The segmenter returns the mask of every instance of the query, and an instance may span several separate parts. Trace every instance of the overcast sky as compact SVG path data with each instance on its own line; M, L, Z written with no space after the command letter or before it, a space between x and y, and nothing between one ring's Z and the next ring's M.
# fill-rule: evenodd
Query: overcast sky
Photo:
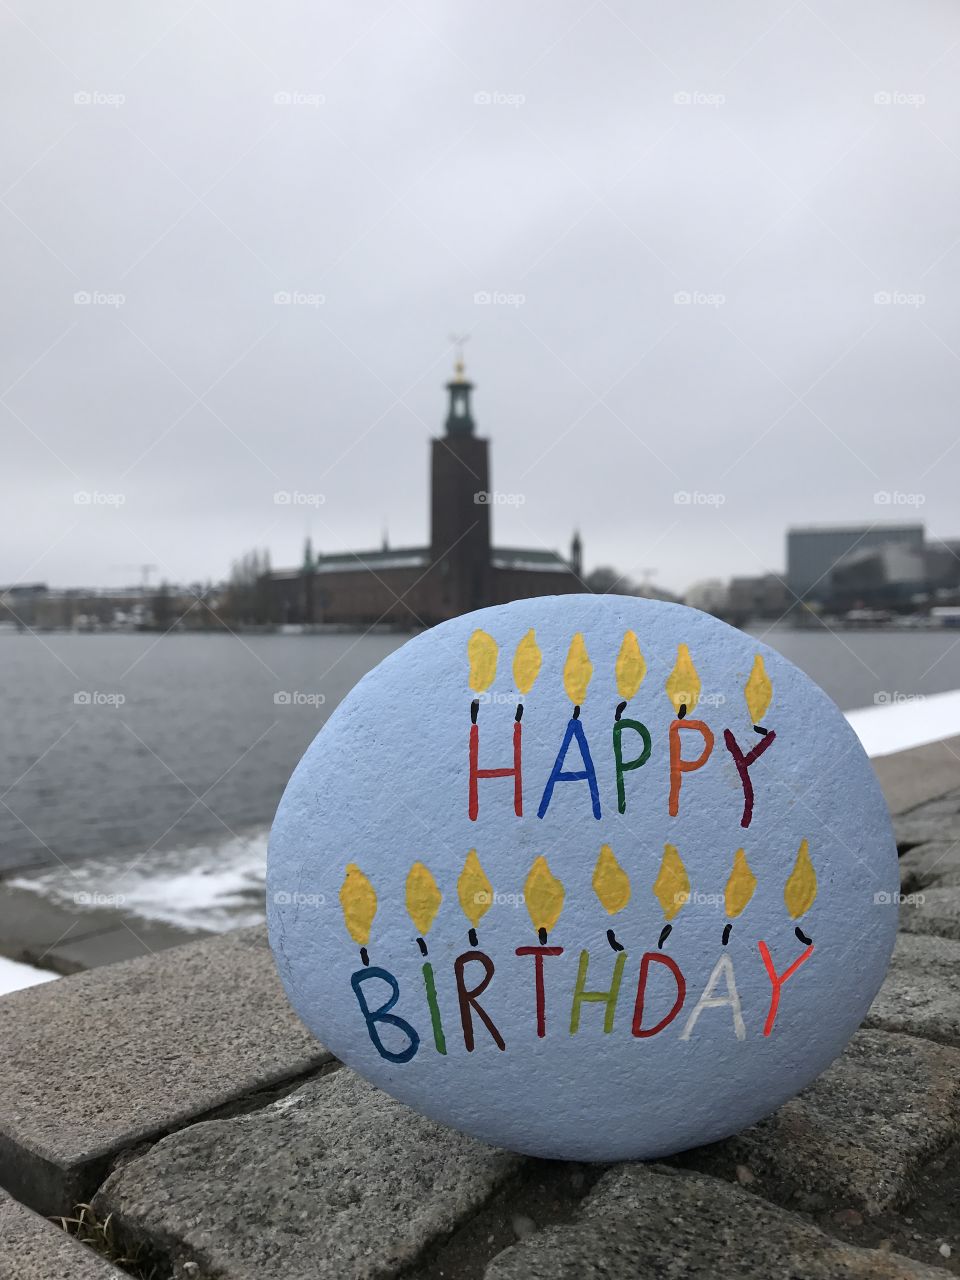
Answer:
M394 545L426 542L428 436L442 429L451 332L466 331L478 429L493 440L494 536L499 544L565 547L579 525L588 569L604 563L680 590L699 578L782 569L787 524L923 519L932 535L959 536L960 306L960 8L943 3L705 2L368 0L362 5L251 0L77 3L11 0L0 9L6 128L3 161L3 511L0 580L105 585L138 579L141 562L173 582L222 577L244 549L266 545L277 565L297 563L307 530L321 551L378 546L384 525Z

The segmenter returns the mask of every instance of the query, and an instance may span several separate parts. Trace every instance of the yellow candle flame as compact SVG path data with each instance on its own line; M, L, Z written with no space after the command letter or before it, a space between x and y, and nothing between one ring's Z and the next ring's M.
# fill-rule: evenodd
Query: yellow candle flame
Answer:
M697 671L693 663L688 647L685 643L679 643L676 663L666 682L666 691L678 715L682 705L686 709L685 714L692 712L699 700L701 684Z
M654 883L653 890L668 922L676 916L690 898L690 882L684 865L676 847L667 842L657 878Z
M769 707L772 697L772 685L766 671L762 656L757 654L749 677L744 688L744 694L751 721L754 725L760 725Z
M406 881L406 909L420 936L427 935L442 902L442 896L432 874L422 861L416 861L411 868Z
M578 632L573 637L568 652L563 671L564 688L573 705L579 705L584 701L587 689L593 674L593 665L589 657L582 633Z
M803 839L799 848L794 867L786 883L784 891L784 900L790 916L795 920L802 916L812 906L817 894L817 877L809 856L808 840Z
M530 917L535 929L543 929L549 932L554 926L562 910L565 894L563 884L553 876L544 857L539 855L532 865L524 886L525 901Z
M631 894L631 888L629 878L617 860L609 844L603 844L600 849L592 880L594 890L601 904L610 916L623 909L629 901Z
M369 941L371 927L377 908L377 895L371 882L355 863L348 863L346 873L339 895L346 928L355 942L365 946Z
M749 903L755 891L758 882L746 858L745 851L741 848L735 852L733 867L725 888L725 914L731 919L738 917Z
M469 676L469 686L476 693L485 692L492 684L496 674L498 655L498 647L494 638L480 628L472 633L468 642L468 655L470 667Z
M646 665L635 632L629 629L624 636L616 663L615 670L617 685L621 699L628 701L636 694L646 673Z
M478 926L480 920L489 909L493 900L493 887L482 868L475 850L470 850L457 883L458 896L461 908L474 928Z
M534 629L530 629L518 643L513 660L513 673L515 686L522 695L528 694L536 680L540 670L542 661L542 653L536 641Z

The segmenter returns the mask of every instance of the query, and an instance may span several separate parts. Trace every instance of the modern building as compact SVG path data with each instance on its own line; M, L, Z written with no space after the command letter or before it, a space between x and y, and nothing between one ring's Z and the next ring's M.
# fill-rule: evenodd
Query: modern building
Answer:
M922 524L887 524L874 526L809 527L789 529L787 533L787 584L794 597L804 602L828 605L832 603L838 576L845 579L844 586L849 589L851 579L840 566L848 557L893 546L903 553L913 553L922 558L924 551L924 528Z
M449 405L443 434L430 442L430 540L428 545L315 555L308 542L303 563L297 568L272 572L268 579L272 620L284 624L334 623L367 626L379 624L409 628L432 624L481 607L533 596L570 593L587 590L582 581L582 543L575 532L569 558L542 548L494 547L490 520L497 496L490 483L490 441L477 435L471 404L472 383L466 379L462 360L458 360L452 380L446 384Z

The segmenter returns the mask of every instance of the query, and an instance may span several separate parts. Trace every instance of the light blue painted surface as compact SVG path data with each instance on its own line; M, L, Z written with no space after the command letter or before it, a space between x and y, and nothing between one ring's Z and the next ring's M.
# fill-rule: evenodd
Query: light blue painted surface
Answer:
M860 1023L883 977L896 933L897 860L890 820L870 763L837 706L800 671L767 647L705 614L678 606L623 597L566 596L519 602L453 620L411 640L358 683L310 747L286 788L271 834L267 899L271 942L289 999L320 1040L343 1061L415 1109L495 1144L542 1156L602 1160L657 1156L721 1138L759 1119L809 1083L840 1051ZM496 682L479 712L481 767L509 767L516 699L511 667L515 645L532 626L545 656L523 716L524 817L514 816L512 779L479 781L479 820L468 819L468 638L480 626L501 645ZM417 1028L421 1046L408 1063L394 1064L378 1055L350 984L361 967L358 945L347 934L338 897L348 861L357 863L376 888L379 903L368 946L370 962L395 974L401 994L393 1012ZM685 973L688 995L679 1017L654 1038L634 1039L631 1028L641 954L654 950L665 919L651 889L667 842L678 846L694 895L677 917L664 949ZM468 850L475 847L498 899L479 925L479 947L496 963L495 975L482 1001L507 1042L502 1053L478 1021L476 1050L466 1053L454 980L453 959L470 948L455 886ZM681 641L687 643L703 684L693 717L707 721L717 739L708 764L683 778L678 817L668 817L668 730L675 713L664 689ZM569 641L581 630L595 671L580 713L598 775L603 817L593 819L587 783L559 783L544 819L536 811L572 711L561 678ZM654 738L650 761L626 776L627 812L618 814L611 734L618 695L613 667L626 629L637 632L647 675L624 715L645 722ZM565 954L545 959L546 1037L536 1037L533 961L514 952L538 940L520 896L531 864L542 853L567 892L563 911L548 940ZM818 878L818 898L799 924L813 939L815 951L784 987L773 1033L762 1035L772 992L756 943L763 938L780 973L803 951L783 901L784 884L805 837ZM428 939L446 1037L446 1057L434 1049L414 927L405 910L405 877L416 859L427 863L445 897ZM741 828L743 790L722 736L728 726L745 749L757 743L742 692L758 651L774 686L765 722L778 738L751 771L756 797L752 824ZM588 989L608 987L615 959L605 934L613 926L628 956L613 1031L603 1034L603 1006L583 1004L579 1033L570 1035L571 1004L581 949L590 952ZM704 1009L687 1040L680 1038L716 964L725 953L733 965L746 1035L738 1040L730 1005ZM632 900L612 919L601 907L590 884L600 847L607 842L632 881ZM743 846L759 884L725 948L723 894L736 849ZM646 1027L667 1011L675 991L654 966L647 994ZM390 993L373 979L363 987L373 1007ZM406 1037L381 1026L386 1046L402 1050ZM700 735L684 736L684 755L696 754Z

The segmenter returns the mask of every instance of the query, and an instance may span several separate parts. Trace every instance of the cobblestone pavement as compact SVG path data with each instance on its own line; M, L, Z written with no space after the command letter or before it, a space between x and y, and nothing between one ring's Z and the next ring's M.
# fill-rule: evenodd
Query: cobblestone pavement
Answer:
M0 1002L0 1039L16 1046L0 1086L0 1180L19 1201L44 1214L69 1213L80 1199L106 1218L128 1274L163 1280L281 1280L401 1276L409 1280L559 1280L594 1277L707 1278L945 1277L960 1272L960 799L960 789L897 817L902 869L901 933L891 970L864 1026L830 1070L777 1113L733 1138L659 1163L603 1167L531 1160L494 1150L417 1116L336 1063L308 1039L287 1012L260 929L229 935L20 992ZM122 1274L14 1200L1 1200L0 1279ZM63 1261L65 1244L82 1261Z

